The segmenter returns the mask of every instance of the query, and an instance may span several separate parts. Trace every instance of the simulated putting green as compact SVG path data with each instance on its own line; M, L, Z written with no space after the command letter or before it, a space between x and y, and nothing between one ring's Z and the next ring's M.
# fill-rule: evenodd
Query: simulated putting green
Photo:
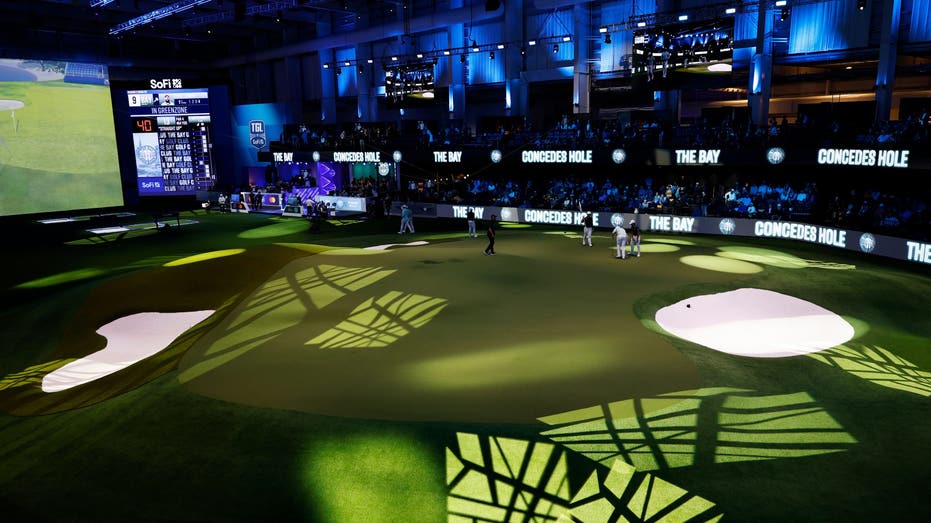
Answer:
M644 521L907 521L929 510L925 488L931 457L926 435L931 431L931 319L927 317L931 280L922 268L788 242L645 234L643 257L615 260L613 240L600 230L593 249L579 247L578 231L546 228L500 229L495 257L481 256L485 242L422 220L417 226L431 231L403 238L428 244L367 248L398 243L396 223L353 223L311 236L295 222L251 216L208 216L174 236L137 237L100 244L48 248L36 256L58 263L9 279L0 366L0 495L10 518L39 520L410 521ZM839 345L796 356L756 358L706 348L706 340L658 319L660 312L704 296L725 296L740 289L757 289L760 296L784 295L829 311L849 327ZM217 310L155 354L122 370L60 392L42 392L42 380L71 363L101 352L107 342L96 331L138 313ZM793 343L819 333L817 320L767 333L730 308L714 306L708 321L754 344Z

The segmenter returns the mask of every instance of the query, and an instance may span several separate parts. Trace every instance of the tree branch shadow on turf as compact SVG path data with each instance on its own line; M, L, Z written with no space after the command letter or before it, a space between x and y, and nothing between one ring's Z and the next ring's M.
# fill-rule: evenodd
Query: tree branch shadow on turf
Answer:
M609 464L618 459L645 471L734 462L804 457L848 450L857 441L806 392L771 395L735 388L710 388L620 401L540 418L543 422L554 427L541 434L600 463Z
M915 364L896 355L888 350L878 346L861 345L857 347L851 344L837 346L827 350L806 355L811 358L828 365L842 370L876 385L903 391L926 397L931 396L931 372L921 370Z
M493 436L485 437L467 433L457 433L457 444L446 449L449 521L556 521L563 522L618 521L640 522L665 520L706 522L719 521L722 516L715 504L645 472L639 471L620 460L614 460L609 469L599 466L553 444Z

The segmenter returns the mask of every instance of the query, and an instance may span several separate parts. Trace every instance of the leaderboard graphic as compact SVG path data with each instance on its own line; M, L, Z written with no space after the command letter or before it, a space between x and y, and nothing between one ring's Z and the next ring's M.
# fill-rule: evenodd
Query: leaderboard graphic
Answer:
M208 88L183 89L180 79L168 79L151 82L152 89L127 91L127 96L132 120L133 138L139 194L143 196L174 195L186 195L215 188L216 174L212 159L211 121ZM172 88L159 89L163 84Z

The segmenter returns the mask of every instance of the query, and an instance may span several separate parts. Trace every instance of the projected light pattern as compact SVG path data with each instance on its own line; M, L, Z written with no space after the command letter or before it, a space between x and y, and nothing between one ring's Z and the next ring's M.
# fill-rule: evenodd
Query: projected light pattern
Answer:
M747 262L741 260L729 259L715 256L701 255L692 255L680 258L680 262L693 267L719 272L725 272L735 274L755 274L763 271L763 268L756 264Z
M655 321L666 331L685 340L725 353L754 357L787 357L817 352L848 341L854 337L854 328L838 315L813 303L769 290L746 288L722 293L690 297L656 311Z
M387 244L365 247L364 250L386 250L392 247L420 246L424 245L428 245L428 241L415 241L413 242L405 243L401 244L395 243Z
M614 460L610 471L599 487L597 472L593 474L573 498L568 521L583 522L625 521L630 522L692 522L717 523L724 517L713 503L652 475L641 472L620 460Z
M179 378L183 384L224 364L279 336L283 333L305 321L312 312L319 310L350 294L382 280L395 272L377 267L348 267L320 264L289 272L293 264L306 264L307 260L297 260L283 270L286 276L278 276L263 285L237 310L222 336L206 349L203 355L208 358L182 371Z
M106 270L95 268L86 268L82 269L78 269L36 279L19 284L14 288L25 289L44 288L63 284L78 281L94 278L101 275L106 274Z
M853 265L805 259L786 253L771 249L740 246L721 246L716 256L776 267L794 269L816 268L834 270L851 270L857 267Z
M347 267L321 264L316 266L312 266L288 276L277 278L265 284L252 298L247 306L247 310L257 315L277 310L287 303L306 299L317 309L321 309L350 293L357 291L393 274L396 270L386 270L379 267ZM232 327L240 327L248 318L244 317L233 322Z
M449 522L553 521L566 522L639 521L717 521L721 515L712 503L645 472L641 472L617 459L608 472L598 466L589 474L571 467L566 450L547 443L465 433L457 433L457 447L446 449L448 497L447 504ZM573 483L570 478L588 475L588 479L580 485Z
M447 306L448 300L396 291L392 291L377 299L370 298L353 310L349 317L333 328L308 341L305 345L317 345L322 349L347 348L366 348L385 347L428 323Z
M52 370L71 360L56 360L31 366L20 372L7 375L0 381L0 390L10 389L40 384L45 376Z
M650 471L698 465L812 456L847 450L856 440L805 392L771 395L733 388L711 388L643 398L629 399L541 418L542 422L557 427L542 433L553 441L601 463L609 464L618 458L641 470Z
M407 433L367 428L359 432L345 430L311 437L302 456L301 484L305 488L309 512L315 515L311 520L339 522L410 522L414 521L433 522L442 521L445 516L446 489L442 480L443 470L443 455L432 446Z
M207 252L194 255L167 262L163 265L166 267L172 267L196 263L209 260L231 256L245 252L245 249L239 248Z
M931 372L921 370L915 364L894 354L890 351L878 346L871 347L863 345L858 349L851 346L843 345L809 356L821 362L838 368L858 377L880 386L904 391L926 397L931 395Z
M42 381L42 391L49 393L58 392L88 383L119 371L155 354L165 349L180 335L213 314L214 310L169 313L150 312L134 314L113 321L98 329L97 333L107 338L107 344L104 349L67 364L47 374Z
M551 444L497 437L482 438L475 434L457 433L458 449L446 448L449 521L554 521L568 510L571 499L566 452Z

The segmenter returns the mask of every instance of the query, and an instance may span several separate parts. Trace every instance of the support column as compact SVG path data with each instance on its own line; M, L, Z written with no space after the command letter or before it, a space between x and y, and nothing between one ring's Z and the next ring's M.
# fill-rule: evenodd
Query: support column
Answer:
M505 97L504 104L507 115L526 116L527 106L524 99L524 95L526 90L523 72L525 57L522 53L525 43L523 16L524 16L523 2L512 1L505 3L503 27L504 27L503 35L506 42L520 42L515 46L508 47L503 54L505 59Z
M769 10L770 0L758 0L758 13L756 43L755 53L751 60L748 93L748 101L751 123L759 126L766 127L768 122L772 79L772 47L773 13Z
M367 43L356 45L356 62L355 71L349 72L356 75L358 92L357 101L357 117L362 122L370 122L377 121L378 110L377 99L373 86L374 76L376 73L376 69L373 64L368 64L368 61L371 57L371 46Z
M658 91L658 96L654 95L654 112L666 122L673 124L678 124L679 120L681 103L680 94L681 90L670 90L666 91Z
M895 77L896 59L901 7L901 0L886 0L883 4L883 17L877 75L875 85L875 123L890 120L892 105L892 97Z
M331 49L323 49L317 52L320 58L321 104L321 114L320 121L324 124L332 124L337 122L336 107L336 102L337 94L335 52ZM329 68L323 69L323 64L329 64Z
M575 54L573 80L573 113L578 114L585 114L590 113L590 60L592 43L588 37L592 32L591 21L591 6L589 2L576 4L573 8L573 41Z
M468 61L461 63L460 56L466 46L464 24L456 23L449 26L449 49L460 49L460 55L454 52L449 57L449 68L451 75L449 89L448 111L450 119L461 120L465 118L466 100L465 85L467 77L466 70ZM462 8L462 0L451 0L449 9Z

